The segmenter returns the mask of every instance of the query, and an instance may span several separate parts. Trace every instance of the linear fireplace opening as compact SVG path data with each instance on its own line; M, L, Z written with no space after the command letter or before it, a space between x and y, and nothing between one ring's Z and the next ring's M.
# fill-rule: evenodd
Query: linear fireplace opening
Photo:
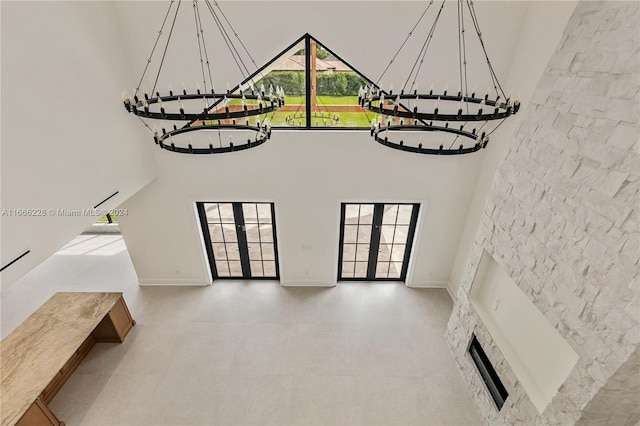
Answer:
M508 392L503 385L493 366L488 358L479 342L473 333L468 351L482 378L487 388L499 411L501 410L508 396Z

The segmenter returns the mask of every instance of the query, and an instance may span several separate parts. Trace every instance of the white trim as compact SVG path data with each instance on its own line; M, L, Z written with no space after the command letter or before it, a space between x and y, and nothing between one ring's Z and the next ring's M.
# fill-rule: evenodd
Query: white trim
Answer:
M450 297L454 303L456 302L457 298L455 294L453 293L449 284L448 282L446 286L447 292L448 292Z
M341 211L343 203L348 203L348 201L343 201L339 200L336 204L336 222L337 226L335 226L334 233L335 238L333 246L334 248L334 259L332 275L333 277L331 286L337 286L339 279L338 272L340 267L339 263L340 259L339 257L340 247L341 243L340 238L341 229L343 225L341 222Z
M203 264L204 268L205 276L208 280L207 285L212 285L213 283L212 269L209 260L207 252L205 240L204 235L204 231L202 228L198 210L197 205L198 201L193 201L192 204L196 222L197 233L199 237L201 245L201 257Z
M414 288L448 288L448 281L413 281L409 287Z
M337 284L326 281L302 280L295 280L289 283L281 281L281 285L284 287L324 287L328 288L335 287Z
M89 233L102 234L119 234L120 232L118 223L99 223L95 222L82 233L85 234Z
M200 279L194 278L183 278L169 279L160 278L156 279L139 279L137 283L141 286L207 286L211 283L204 282Z
M281 217L278 212L278 204L274 199L271 201L252 201L256 203L263 202L273 204L273 210L272 225L275 224L275 226L272 226L272 232L274 233L274 237L276 241L275 248L277 255L276 267L278 268L278 274L279 278L277 279L274 278L274 281L284 282L284 275L285 277L283 262L281 254L282 254L281 246L282 242L281 235L280 235L282 223L280 221Z
M407 287L414 287L413 279L414 271L414 267L416 260L418 249L418 242L421 236L422 232L422 223L425 219L426 215L425 213L427 208L428 202L427 200L413 202L418 205L419 211L418 217L416 219L416 223L414 231L413 240L411 248L407 270L407 274L405 278L405 283Z

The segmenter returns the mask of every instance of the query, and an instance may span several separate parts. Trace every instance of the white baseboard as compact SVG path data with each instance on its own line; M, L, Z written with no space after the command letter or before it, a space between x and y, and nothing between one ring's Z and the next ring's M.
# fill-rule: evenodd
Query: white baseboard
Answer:
M293 281L281 282L281 285L287 287L334 287L336 283L325 282L327 281L299 280L291 280Z
M82 233L87 234L120 234L120 231L118 223L94 223L87 229Z
M210 284L205 282L199 279L139 279L138 282L140 286L206 286Z
M448 292L450 297L454 303L456 303L455 302L457 298L455 294L452 291L448 283L446 287L446 288Z
M446 281L414 281L407 287L414 288L447 288L448 286L448 282Z

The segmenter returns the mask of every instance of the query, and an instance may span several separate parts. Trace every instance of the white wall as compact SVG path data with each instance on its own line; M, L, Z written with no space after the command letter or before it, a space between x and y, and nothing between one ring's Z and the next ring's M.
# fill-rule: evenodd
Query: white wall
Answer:
M121 90L135 85L150 51L168 2L2 2L2 123L2 208L87 208L119 189L120 194L104 206L113 208L154 178L153 165L143 153L150 148L149 137L138 121L122 112L119 97ZM425 6L425 2L305 2L220 2L223 8L259 66L305 32L311 33L375 81ZM443 222L427 242L426 254L433 254L439 262L415 257L416 271L414 283L448 282L450 273L455 278L466 262L466 250L475 233L476 214L465 223L459 219L468 211L481 211L496 166L487 166L480 176L477 164L484 156L478 153L472 160L417 159L419 170L405 171L418 179L402 182L406 200L429 200L429 210L448 205L458 210L439 215ZM504 89L514 88L524 95L522 86L546 60L546 47L567 8L566 3L548 2L483 2L476 6L483 35L495 69L503 82L511 67ZM7 286L89 225L94 218L4 218L2 225L2 264L29 247L33 252L1 275ZM455 35L455 4L448 4L434 39L430 64L418 81L423 86L457 86L457 41ZM185 3L177 23L177 29L167 56L167 66L158 82L162 91L170 81L178 88L184 80L192 87L199 78L199 66L183 58L197 57L190 4ZM432 18L426 18L380 83L400 87L427 31ZM218 87L241 78L213 25L207 26L210 54L219 59L214 64L214 80ZM176 268L144 274L148 279L201 281L202 264L192 271L186 256L175 260ZM487 87L483 58L477 48L468 51L470 86ZM325 283L335 272L335 259L323 273L293 273L292 280ZM315 262L311 252L317 249L328 259L337 246L326 241L324 251L313 245L314 249L280 258L297 266L296 256ZM336 215L337 204L343 200L335 196L315 205L315 211ZM188 212L180 210L177 216L164 216L170 222L194 220L190 206ZM172 173L175 155L156 164L162 174ZM130 202L137 205L144 198L157 207L154 197L162 198L168 195L152 191ZM25 119L34 102L44 114L35 121ZM259 193L229 193L227 199L263 198ZM374 191L369 198L400 200L399 196ZM491 164L497 164L500 140L494 137ZM151 88L156 69L153 63L144 82ZM132 234L126 239L132 250L141 245ZM425 161L433 171L448 167L440 173L421 173ZM290 214L292 227L297 219L282 206L278 216ZM469 209L473 194L470 184L481 181ZM183 186L195 185L193 180L182 176ZM358 174L378 173L377 169L361 169ZM265 25L264 16L273 17L274 26ZM327 156L342 156L342 146ZM464 235L459 246L456 240L464 228ZM354 178L353 168L343 176ZM429 16L436 12L438 4L434 3ZM418 244L416 256L424 249ZM298 222L299 230L308 225Z
M534 1L528 3L526 15L506 79L506 86L514 89L520 95L522 106L518 114L505 122L492 138L488 149L490 154L484 157L484 164L479 175L467 218L459 243L449 280L449 292L455 298L469 260L470 251L477 232L481 217L496 171L506 155L514 132L528 111L528 103L551 55L555 51L565 26L577 3L576 1Z
M91 208L117 190L119 194L102 207L115 207L153 179L155 172L142 125L127 114L122 106L121 93L127 81L133 81L128 59L124 55L119 25L112 2L18 2L2 1L1 6L2 18L2 134L1 209L74 209ZM2 273L2 286L6 287L37 265L95 221L96 217L2 217L1 231L1 261L3 265L27 249L32 252Z
M456 183L470 182L477 173L483 153L445 158L411 154L383 147L372 140L367 132L331 131L278 131L262 146L246 151L221 155L182 155L156 149L155 158L161 172L156 180L125 203L130 215L120 218L120 226L140 281L147 284L205 284L208 280L193 205L194 201L273 201L275 205L282 281L284 285L334 285L336 280L340 202L347 201L413 201L423 203L419 235L415 244L412 286L445 285L474 185Z
M159 171L159 179L126 203L130 215L121 219L121 228L142 283L196 284L208 281L192 205L196 201L275 201L283 283L294 285L330 285L335 282L338 243L339 203L345 201L425 201L419 238L416 242L410 279L412 285L447 285L484 153L454 158L438 158L406 154L376 145L366 132L293 132L277 131L267 145L251 151L228 155L195 157L159 152L155 155ZM262 65L307 31L370 78L376 81L428 3L391 1L271 2L221 2L222 7L258 65ZM510 65L527 7L524 2L483 2L476 7L484 38L496 72L503 79ZM433 83L437 88L448 84L452 91L458 84L458 59L455 3L447 3L418 84L424 90ZM121 2L116 5L128 43L126 48L141 72L157 34L153 25L159 26L167 8L167 2ZM201 79L192 15L180 13L175 28L183 28L174 34L159 82L160 92L166 91L167 82L178 88L185 81L190 88ZM380 83L387 87L392 82L397 89L406 78L439 6L435 1L428 14ZM214 82L217 88L240 81L240 75L213 25L205 28L210 56L218 59L213 65ZM469 85L483 91L489 84L485 60L467 22ZM145 79L150 89L154 79ZM157 69L152 62L153 78Z

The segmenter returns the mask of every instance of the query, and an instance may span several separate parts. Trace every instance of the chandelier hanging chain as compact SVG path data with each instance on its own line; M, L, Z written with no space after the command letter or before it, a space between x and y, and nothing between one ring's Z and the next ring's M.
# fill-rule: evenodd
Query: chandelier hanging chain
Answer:
M170 4L164 19L153 47L150 55L148 59L141 77L139 82L134 93L134 97L138 93L143 80L152 58L155 51L157 45L162 34L165 24L175 0L171 0Z
M461 136L457 135L456 136L450 145L448 149L451 150L456 142L459 138Z
M443 1L425 41L420 51L402 88L404 90L408 82L413 74L413 72L417 64L418 66L410 90L413 90L416 81L421 68L424 62L424 59L433 38L434 33L446 0Z
M231 38L228 34L222 22L211 5L210 0L204 0L218 28L223 39L243 77L246 78L244 70L250 75L247 67L234 44ZM219 98L218 100L214 100L206 109L206 113L208 113L219 105L225 98ZM197 118L191 120L184 125L183 128L191 127L195 122L200 120ZM234 32L233 28L225 16L225 20ZM207 57L207 51L205 46L205 57ZM213 88L213 81L211 81L212 90ZM247 53L251 59L251 55L247 52ZM209 64L208 57L207 59L207 64ZM245 67L243 69L240 64ZM203 111L203 116L206 115ZM197 3L197 0L193 0ZM238 38L242 44L241 40Z
M201 17L199 11L198 1L195 0L197 17L200 28L200 32L202 37L203 50L204 50L209 79L211 86L211 90L214 91L214 86L211 72L210 63L208 56L208 52L207 52L205 40ZM206 91L206 86L205 89Z
M220 18L218 17L209 0L205 0L205 2L227 46L244 79L251 75L242 58L231 38L228 34ZM255 65L255 62L235 31L225 15L225 20L240 42L249 57ZM222 97L208 106L204 114L208 113L223 101ZM183 128L188 128L199 119L193 119L183 126ZM246 71L247 75L246 77L245 74L240 64L240 62ZM217 2L214 2L221 12L224 15ZM275 108L273 112L275 115Z
M429 9L433 2L433 0L430 1L426 8L412 29L408 34L404 41L400 47L390 61L378 79L376 80L375 85L377 86L382 78L388 70L410 37L412 36L413 32L417 27Z
M420 71L424 62L424 59L429 48L435 32L435 29L439 20L446 0L443 1L434 21L418 55L408 76L402 87L403 92L417 64L418 66L416 71L409 91L413 90ZM402 102L399 106L403 108L404 110L409 111L412 104L412 100L409 100L409 108L407 108ZM424 120L420 119L419 121L424 125L428 123ZM432 4L430 2L429 6Z
M488 132L486 136L488 137L489 136L499 128L506 120L506 118L505 118L501 120L500 123L497 124L496 127L489 132ZM485 124L487 123L486 121Z
M240 43L242 47L246 53L257 70L259 69L256 62L242 41L234 28L228 19L219 5L217 1L214 0L214 5L218 8L224 19L229 26L231 30ZM265 77L262 73L260 70L260 76Z
M207 92L207 85L204 68L204 62L202 52L202 47L201 45L204 41L204 37L203 33L201 38L201 34L203 32L202 27L198 28L197 0L193 0L193 7L195 26L198 46L200 63L201 67L204 89L204 91Z
M458 0L458 12L459 44L460 66L460 87L461 93L464 89L464 96L468 98L467 68L466 51L465 31L464 20L464 6L462 2L464 0ZM467 115L469 112L469 103L465 102Z
M469 9L472 20L486 59L491 77L492 81L494 85L494 89L496 92L496 96L502 94L502 97L506 100L507 98L494 71L486 50L478 22L473 1L467 0L467 5ZM499 87L500 92L501 93L497 92Z
M244 79L250 74L240 55L232 41L220 19L211 5L209 0L204 0L211 13L218 28L238 67Z
M218 28L223 39L242 75L245 79L245 74L237 59L239 59L243 66L247 69L233 42L228 35L221 21L213 9L209 1L210 0L204 0ZM222 102L223 102L224 98L219 98L206 108L206 114L203 110L203 117L207 114ZM202 40L207 61L207 65L209 68L209 73L212 91L214 91L214 86L210 70L207 50L204 44L204 34ZM200 118L195 118L186 123L182 128L184 129L192 126ZM196 7L196 12L199 19L199 7L196 5L198 0L194 0ZM202 31L202 24L200 18L200 27ZM202 56L200 52L200 59L202 63ZM206 91L206 82L205 84L205 93ZM236 60L236 54L238 57Z
M155 80L151 93L155 93L157 84L162 68L166 55L169 44L170 43L172 34L175 24L182 0L178 0L178 5L176 9L176 12L174 16L165 47Z
M155 132L141 117L137 116L137 117L147 129L153 133L155 133Z

